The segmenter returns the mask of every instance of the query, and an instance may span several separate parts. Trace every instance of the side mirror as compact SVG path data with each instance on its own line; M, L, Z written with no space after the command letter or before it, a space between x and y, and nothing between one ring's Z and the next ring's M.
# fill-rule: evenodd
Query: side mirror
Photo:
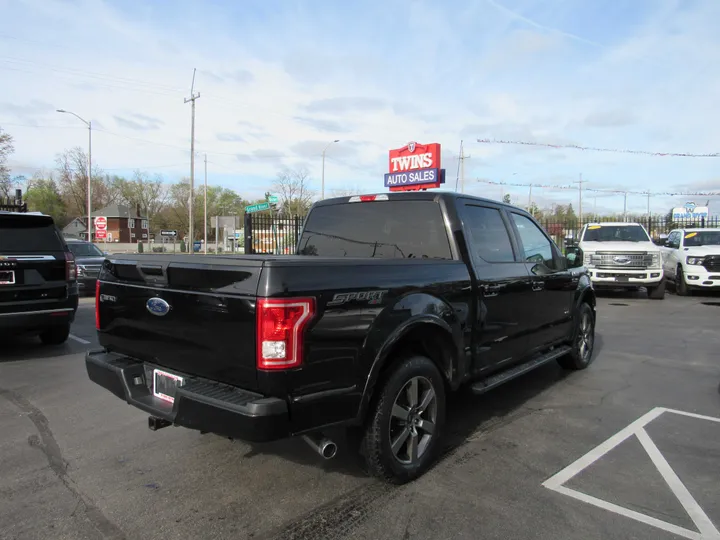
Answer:
M566 250L566 256L567 264L568 268L580 268L583 264L583 256L582 251L579 247L573 246L575 247L568 247Z

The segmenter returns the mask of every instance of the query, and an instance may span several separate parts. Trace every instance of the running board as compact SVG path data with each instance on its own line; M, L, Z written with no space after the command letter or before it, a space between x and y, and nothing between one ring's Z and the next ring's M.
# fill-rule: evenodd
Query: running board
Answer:
M474 394L482 394L508 381L525 374L534 369L542 365L557 359L571 352L571 346L564 345L556 348L541 356L536 357L525 363L514 366L507 370L492 375L485 379L473 383L470 388Z

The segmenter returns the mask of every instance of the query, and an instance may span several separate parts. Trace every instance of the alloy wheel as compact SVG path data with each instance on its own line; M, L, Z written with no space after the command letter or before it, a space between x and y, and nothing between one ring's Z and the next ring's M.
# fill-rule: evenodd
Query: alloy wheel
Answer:
M390 443L393 456L401 463L408 465L412 465L418 462L427 451L435 433L438 409L436 392L430 380L421 376L410 378L400 390L394 399L390 421Z

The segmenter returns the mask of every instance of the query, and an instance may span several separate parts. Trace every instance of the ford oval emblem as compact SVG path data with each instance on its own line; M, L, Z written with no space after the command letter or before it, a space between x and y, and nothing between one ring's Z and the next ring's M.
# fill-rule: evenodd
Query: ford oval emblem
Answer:
M146 309L152 314L156 316L164 316L168 314L171 308L171 306L164 300L161 298L155 297L149 299L146 303Z
M626 265L630 263L631 259L627 257L621 256L617 256L613 258L614 262L621 265Z

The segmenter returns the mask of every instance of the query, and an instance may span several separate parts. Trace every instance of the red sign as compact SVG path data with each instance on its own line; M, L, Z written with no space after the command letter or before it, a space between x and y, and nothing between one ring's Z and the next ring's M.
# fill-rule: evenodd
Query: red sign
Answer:
M95 231L95 235L96 239L101 240L103 240L107 238L107 230L103 229L99 229Z
M102 216L94 218L94 222L95 228L98 230L106 230L107 228L107 218L105 217Z
M412 173L416 171L424 172L430 169L436 169L435 177L439 181L432 183L414 183L407 185L393 185L389 186L389 191L414 191L440 187L439 175L441 167L441 145L437 143L422 144L414 142L410 142L405 146L398 149L390 150L389 155L389 167L388 171L391 176L397 173Z

